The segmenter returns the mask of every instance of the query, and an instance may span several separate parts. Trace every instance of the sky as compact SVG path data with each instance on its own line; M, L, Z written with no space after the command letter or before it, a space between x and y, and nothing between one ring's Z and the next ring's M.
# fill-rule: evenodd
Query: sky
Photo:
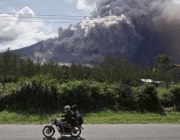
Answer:
M53 38L58 36L58 28L61 27L65 29L71 24L76 24L83 20L87 15L88 17L95 7L95 0L0 0L0 51L3 51L9 48L12 50L22 48L34 44L38 42L49 38Z

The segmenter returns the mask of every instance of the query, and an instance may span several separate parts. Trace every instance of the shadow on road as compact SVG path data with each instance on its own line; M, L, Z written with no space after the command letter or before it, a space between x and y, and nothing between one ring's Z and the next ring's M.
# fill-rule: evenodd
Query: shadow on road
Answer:
M51 137L44 137L43 140L57 140L55 138Z
M47 138L49 137L44 137L43 140L85 140L85 138L78 137L76 138L70 137L62 136L58 138L57 139L53 137Z

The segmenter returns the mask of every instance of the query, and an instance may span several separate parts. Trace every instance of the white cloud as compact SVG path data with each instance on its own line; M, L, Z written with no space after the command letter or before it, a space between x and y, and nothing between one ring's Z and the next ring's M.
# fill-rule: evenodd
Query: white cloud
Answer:
M77 2L77 8L79 9L91 11L95 9L97 0L67 0L65 1L73 2Z
M86 9L93 10L95 8L96 2L98 0L78 0L77 8L80 9Z
M17 49L31 45L37 43L38 41L50 38L57 37L57 33L53 33L52 31L52 27L50 27L46 26L44 22L35 18L35 14L30 8L26 7L23 8L23 9L18 12L17 13L16 15L2 14L0 14L1 23L0 26L0 49L5 49L9 48L13 49Z

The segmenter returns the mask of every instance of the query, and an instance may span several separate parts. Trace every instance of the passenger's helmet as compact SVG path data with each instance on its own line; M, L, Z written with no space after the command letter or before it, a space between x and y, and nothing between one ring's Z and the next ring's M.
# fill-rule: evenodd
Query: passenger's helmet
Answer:
M77 105L73 105L72 108L73 110L77 110Z
M67 105L64 107L64 111L67 112L72 108L68 105Z

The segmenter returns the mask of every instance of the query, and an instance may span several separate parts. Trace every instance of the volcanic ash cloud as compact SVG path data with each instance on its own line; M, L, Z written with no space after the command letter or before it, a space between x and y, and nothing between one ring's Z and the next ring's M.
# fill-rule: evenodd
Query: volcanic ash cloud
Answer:
M114 56L123 57L126 59L131 60L138 57L137 61L142 60L147 61L143 58L148 55L147 58L152 60L157 55L161 53L167 53L174 56L176 59L177 53L178 46L180 43L180 31L179 20L174 21L173 19L180 19L180 17L178 13L178 9L180 9L180 5L177 1L171 0L158 0L160 1L152 0L98 0L96 4L96 9L92 12L92 16L84 19L83 21L76 25L71 25L66 29L59 28L59 40L55 49L57 51L61 52L62 50L69 53L76 58L84 62L89 62L91 61L101 63L104 57L109 56ZM84 0L83 0L84 4L89 4ZM91 6L95 4L91 4Z

